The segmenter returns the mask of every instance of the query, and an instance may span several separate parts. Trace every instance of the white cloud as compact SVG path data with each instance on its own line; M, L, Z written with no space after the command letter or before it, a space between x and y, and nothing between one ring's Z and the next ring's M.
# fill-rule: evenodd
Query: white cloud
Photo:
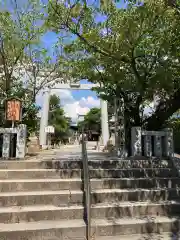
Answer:
M82 106L95 107L99 107L100 105L100 100L98 99L93 98L92 96L88 96L87 98L83 98L85 97L81 98L81 100L79 102L80 106L81 106L84 107Z
M74 99L72 95L71 91L64 89L58 89L60 90L56 89L52 89L54 90L51 90L51 94L55 94L60 97L61 101L62 106L63 105L68 104L74 102Z
M88 98L83 97L78 101L75 100L71 94L71 99L73 99L74 100L70 102L66 102L64 105L64 110L67 116L72 118L73 121L77 121L78 115L84 115L88 113L91 108L96 107L100 107L100 103L99 99L96 99L91 96L86 97ZM63 96L60 96L62 103L62 100Z
M71 91L62 89L53 89L55 90L51 90L51 94L55 94L60 97L62 106L63 106L66 116L71 117L73 122L76 122L79 114L82 115L83 115L87 114L89 110L93 107L100 107L100 100L95 98L91 96L86 97L88 98L83 97L78 101L75 100L73 96ZM37 104L42 106L43 104L43 96L41 92L37 97L36 100Z
M71 117L73 122L76 121L77 121L78 115L84 115L88 113L90 109L89 107L81 107L78 101L76 101L73 103L64 105L64 110L66 114L66 116Z

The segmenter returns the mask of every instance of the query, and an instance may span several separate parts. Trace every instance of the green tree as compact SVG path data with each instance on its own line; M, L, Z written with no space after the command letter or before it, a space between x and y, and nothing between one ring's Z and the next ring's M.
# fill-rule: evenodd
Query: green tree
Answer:
M101 112L99 108L92 108L85 116L84 121L79 123L78 126L79 129L83 128L81 127L83 126L86 131L95 131L99 133L101 132Z
M62 29L75 35L77 37L68 45L64 46L66 55L61 57L61 62L65 69L69 66L68 74L77 79L87 78L93 82L100 83L101 87L97 89L101 97L105 98L111 101L115 97L124 99L125 105L125 115L128 125L144 126L148 129L161 129L171 115L179 109L180 88L179 73L180 56L179 47L180 33L179 20L180 16L174 8L167 6L164 1L158 0L149 0L137 7L130 3L127 9L119 9L112 0L106 9L86 4L75 4L71 6L54 1L49 2L49 16L47 22L48 26L53 30L59 33ZM151 102L155 96L159 96L159 101L155 110L152 116L144 116L142 113L147 102ZM105 17L105 21L99 22L95 20L98 14Z
M58 63L54 63L47 50L41 46L41 37L45 34L44 19L45 10L42 1L36 0L19 1L15 0L8 0L6 1L0 1L0 77L0 125L3 126L8 125L4 117L4 100L9 97L14 96L21 98L23 107L23 111L22 122L27 124L29 132L37 131L37 113L39 110L35 103L37 94L45 87L51 86L56 83L55 79L60 76L57 69ZM57 53L55 46L54 47L54 54Z
M12 11L8 11L8 6L3 6L1 6L0 17L0 55L1 79L1 94L6 97L11 95L11 88L14 84L14 80L17 81L22 75L22 69L21 65L24 60L26 53L27 48L31 45L36 45L39 41L40 37L42 36L43 30L42 26L37 26L37 22L42 20L42 14L39 12L40 8L36 1L26 1L26 4L20 5L17 1L13 0L11 3ZM1 5L6 5L6 1L1 1ZM7 5L8 5L9 1L7 1Z
M18 97L22 102L22 119L21 123L25 124L27 125L28 135L28 136L33 133L38 133L39 129L39 122L38 115L40 108L40 106L39 106L34 103L32 103L32 95L30 91L25 87L23 82L18 82L18 84L15 84L15 85L11 90L14 96ZM4 124L4 120L3 118L1 124L5 125ZM5 107L3 110L5 111Z
M129 147L130 139L130 130L132 126L142 126L147 129L152 130L158 130L162 128L166 125L168 120L180 107L180 81L179 77L180 73L180 27L179 23L180 17L178 5L172 4L172 1L152 0L144 0L143 3L137 6L134 1L128 1L128 7L125 9L119 9L114 1L99 5L94 4L90 6L87 2L77 2L71 5L52 0L49 4L48 9L47 27L57 32L64 31L72 34L76 37L69 43L64 44L64 52L60 59L61 67L67 70L67 74L73 78L78 80L83 78L100 85L96 90L101 98L108 100L112 106L115 98L124 100L124 110L126 133L126 142ZM154 110L150 116L142 114L148 102L152 102L155 96L159 98ZM104 21L97 21L98 16L104 17Z
M54 126L55 130L54 140L57 144L60 141L65 141L68 137L69 135L70 119L66 117L64 111L61 106L60 103L60 99L58 96L54 95L53 94L50 98L50 102L49 117L49 125L50 125Z

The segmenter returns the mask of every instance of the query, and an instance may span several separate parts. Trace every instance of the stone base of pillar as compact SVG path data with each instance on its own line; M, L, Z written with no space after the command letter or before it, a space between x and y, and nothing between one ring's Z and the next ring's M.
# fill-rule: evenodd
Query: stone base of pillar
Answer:
M111 153L115 151L115 147L112 142L111 140L108 140L107 144L106 145L105 147L104 145L103 152L107 152Z
M124 149L119 148L117 151L117 154L118 158L123 158L121 159L128 157L128 152Z
M47 150L48 148L48 146L46 145L40 145L40 149L43 150Z
M0 128L0 133L3 133L3 140L2 153L2 157L8 159L10 156L10 147L11 149L10 142L10 134L17 134L16 151L16 158L20 158L21 159L25 157L27 148L26 144L27 138L26 140L27 132L27 126L23 124L21 124L17 126L19 127L13 128Z

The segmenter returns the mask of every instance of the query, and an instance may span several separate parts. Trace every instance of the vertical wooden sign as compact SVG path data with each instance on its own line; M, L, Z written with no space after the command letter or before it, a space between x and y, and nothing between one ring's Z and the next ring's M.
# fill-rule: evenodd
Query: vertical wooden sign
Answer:
M15 98L14 99L10 99L6 100L6 120L15 122L16 121L21 121L21 105L22 105L20 100Z

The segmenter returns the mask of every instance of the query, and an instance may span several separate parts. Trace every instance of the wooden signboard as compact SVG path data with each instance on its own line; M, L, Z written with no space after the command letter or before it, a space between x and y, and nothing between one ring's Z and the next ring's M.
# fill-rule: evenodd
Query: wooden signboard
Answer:
M22 108L21 100L20 100L16 98L10 98L12 99L7 99L6 102L6 120L15 122L16 121L21 121L21 114L22 116L21 112Z
M55 128L52 126L48 126L46 127L45 128L45 132L48 133L55 133Z

